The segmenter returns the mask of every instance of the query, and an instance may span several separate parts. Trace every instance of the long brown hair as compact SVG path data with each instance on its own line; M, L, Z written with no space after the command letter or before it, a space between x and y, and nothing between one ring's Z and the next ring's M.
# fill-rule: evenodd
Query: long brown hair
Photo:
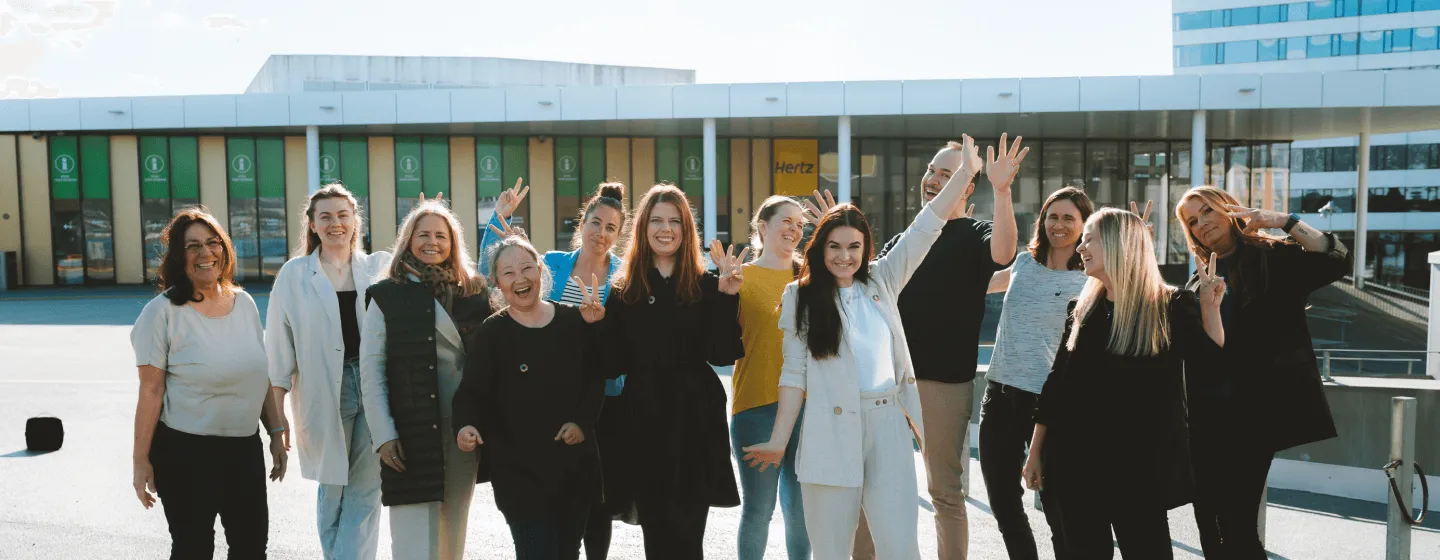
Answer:
M675 206L681 215L682 225L679 233L681 245L676 255L677 261L674 274L678 303L693 304L700 300L700 279L705 271L705 263L691 208L682 190L670 184L662 183L651 188L636 206L640 209L630 223L629 242L619 277L611 284L620 289L622 301L632 305L654 293L649 283L648 271L654 267L654 252L649 243L647 232L651 214L656 204L669 203Z
M320 237L311 228L315 218L315 206L320 200L339 198L346 200L350 205L353 218L353 228L351 242L351 251L356 253L360 252L361 236L363 229L363 218L359 210L359 204L353 193L338 182L332 182L311 194L304 209L302 221L303 240L293 256L297 257L308 255L320 247L322 243Z
M581 209L571 240L571 251L578 250L583 244L583 238L581 232L595 210L600 207L608 207L620 213L621 217L620 233L625 232L629 217L623 202L625 194L625 185L617 181L612 181L599 184L596 192ZM616 246L623 240L617 238Z
M191 207L178 212L161 232L161 243L165 248L157 275L157 289L163 293L172 304L179 306L189 302L202 302L205 296L196 294L194 286L186 272L187 260L185 245L185 235L191 225L204 224L218 237L223 246L220 265L218 283L222 289L234 289L235 251L231 240L226 231L212 215L202 207Z
M463 229L458 219L447 205L438 200L421 200L404 219L392 250L393 259L385 277L403 281L406 273L402 257L404 253L410 251L410 245L416 225L421 218L432 214L445 220L450 230L451 251L446 263L454 272L459 286L458 297L468 297L484 293L487 287L485 278L475 272L475 265L468 252Z
M1060 189L1051 194L1044 202L1035 223L1031 240L1027 248L1033 258L1041 265L1048 265L1047 261L1051 245L1045 232L1045 228L1048 212L1052 204L1060 200L1067 200L1072 202L1080 212L1081 228L1094 211L1093 203L1084 190L1077 187L1069 186ZM1083 268L1083 262L1077 250L1066 263L1067 270L1079 270Z
M842 328L840 311L836 303L838 288L835 278L825 264L825 246L831 233L841 227L853 227L862 233L864 254L853 280L858 283L867 283L870 263L874 253L871 230L865 215L851 203L843 203L831 209L819 223L805 250L798 285L796 316L796 331L805 333L808 349L815 358L826 358L838 355Z

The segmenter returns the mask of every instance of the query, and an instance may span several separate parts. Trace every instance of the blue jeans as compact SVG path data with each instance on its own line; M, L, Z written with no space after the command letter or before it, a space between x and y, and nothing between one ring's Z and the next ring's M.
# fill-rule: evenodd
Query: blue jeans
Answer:
M358 360L350 360L344 365L340 404L340 412L349 460L349 479L346 485L319 484L317 507L317 520L323 555L326 560L373 560L377 555L381 504L380 479L380 462L372 444L370 431L365 419L361 398Z
M795 471L796 457L803 409L797 419L779 469L768 468L763 472L743 461L744 447L768 442L778 413L778 404L770 404L739 412L732 417L730 426L733 452L739 465L739 478L742 494L742 515L739 529L737 556L739 560L763 560L768 541L769 526L777 501L777 489L785 525L787 552L790 560L805 560L810 557L811 549L804 518L801 490Z

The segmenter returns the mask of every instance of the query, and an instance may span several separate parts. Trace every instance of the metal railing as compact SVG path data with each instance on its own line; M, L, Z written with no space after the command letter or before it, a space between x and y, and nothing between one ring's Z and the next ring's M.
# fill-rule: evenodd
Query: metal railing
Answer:
M1337 371L1343 375L1358 376L1426 376L1426 350L1377 350L1355 349L1316 349L1317 359L1320 364L1322 381L1331 381L1333 373ZM1367 356L1379 353L1382 357ZM1353 369L1345 367L1353 363ZM1370 368L1365 367L1368 362Z

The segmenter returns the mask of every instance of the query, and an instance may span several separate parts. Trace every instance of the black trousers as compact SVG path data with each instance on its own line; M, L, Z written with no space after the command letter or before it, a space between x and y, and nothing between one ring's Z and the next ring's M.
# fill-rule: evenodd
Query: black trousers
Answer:
M503 513L509 526L515 546L517 560L579 560L581 541L586 530L586 525L590 510L589 506L577 506L569 510L546 515L516 515L509 513Z
M1023 504L1024 491L1021 478L1034 428L1033 411L1038 395L991 381L986 387L980 411L979 444L981 473L987 489L989 504L998 525L1009 556L1013 560L1039 560L1038 550ZM1056 560L1068 560L1057 510L1049 493L1041 492L1044 513L1052 534L1051 542Z
M677 504L649 497L638 498L636 503L643 535L646 558L650 560L704 560L703 541L709 508L707 504Z
M224 529L231 560L262 559L266 557L268 518L265 465L260 434L242 437L200 436L177 431L161 423L157 426L150 453L156 487L172 537L171 560L213 559L215 517L219 516Z
M1130 507L1112 507L1098 499L1090 498L1071 500L1064 496L1055 499L1069 558L1077 560L1105 560L1113 558L1117 543L1123 559L1162 560L1173 559L1173 549L1168 527L1167 510L1156 508L1147 510Z
M1210 437L1201 432L1192 439L1197 493L1193 506L1205 558L1215 560L1264 560L1267 556L1258 533L1258 513L1274 453L1252 445L1237 445L1234 441L1224 442L1220 436Z

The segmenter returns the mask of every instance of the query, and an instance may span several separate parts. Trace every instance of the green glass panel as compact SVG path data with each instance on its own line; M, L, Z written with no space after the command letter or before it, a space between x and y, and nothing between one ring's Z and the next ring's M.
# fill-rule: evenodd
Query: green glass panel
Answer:
M167 199L170 195L170 180L169 143L166 137L139 137L139 168L141 193L142 199Z
M256 147L256 142L253 138L233 137L226 140L227 148L227 171L229 192L231 198L255 198L257 194Z
M681 143L681 172L680 184L689 199L698 206L703 195L704 159L703 140L699 138L685 138Z
M320 166L320 184L324 185L340 181L342 177L341 162L342 162L341 141L337 138L332 137L321 139L319 168Z
M581 140L581 176L580 180L582 195L588 198L593 195L598 185L606 180L606 164L605 139L600 137L588 137Z
M84 199L109 199L111 190L110 177L109 137L89 135L80 137L81 165L81 183Z
M502 159L503 187L508 188L514 185L516 181L528 174L528 139L524 137L504 137L502 147L503 155ZM512 216L512 224L524 226L528 220L530 201L528 195Z
M730 194L730 163L731 155L729 139L717 138L716 159L717 195L724 198ZM727 213L725 208L721 208L721 214Z
M79 185L79 175L80 171L78 138L71 136L60 136L50 138L50 176L52 192L52 198L58 200L78 200L80 196Z
M340 140L340 179L351 192L358 196L369 196L369 176L368 143L367 139L362 137L348 137Z
M420 138L415 136L396 136L395 141L396 191L397 198L418 198L423 188L422 175L422 161L423 157Z
M658 183L668 183L676 185L680 185L680 139L672 137L664 137L656 139L656 179Z
M422 176L423 192L432 199L437 193L443 193L445 200L451 199L450 179L449 137L425 137L423 141L423 172Z
M171 176L171 193L175 199L199 199L199 190L198 139L194 137L170 137L169 142L170 164L172 169Z
M563 197L578 197L580 192L579 184L580 180L580 158L579 139L574 137L555 138L555 170L556 196Z
M480 137L476 139L477 191L477 198L498 197L507 186L504 181L502 164L503 158L501 139L497 137Z
M257 163L258 169L258 192L260 197L273 197L284 198L286 178L285 167L285 148L283 139L274 137L263 137L256 140Z

